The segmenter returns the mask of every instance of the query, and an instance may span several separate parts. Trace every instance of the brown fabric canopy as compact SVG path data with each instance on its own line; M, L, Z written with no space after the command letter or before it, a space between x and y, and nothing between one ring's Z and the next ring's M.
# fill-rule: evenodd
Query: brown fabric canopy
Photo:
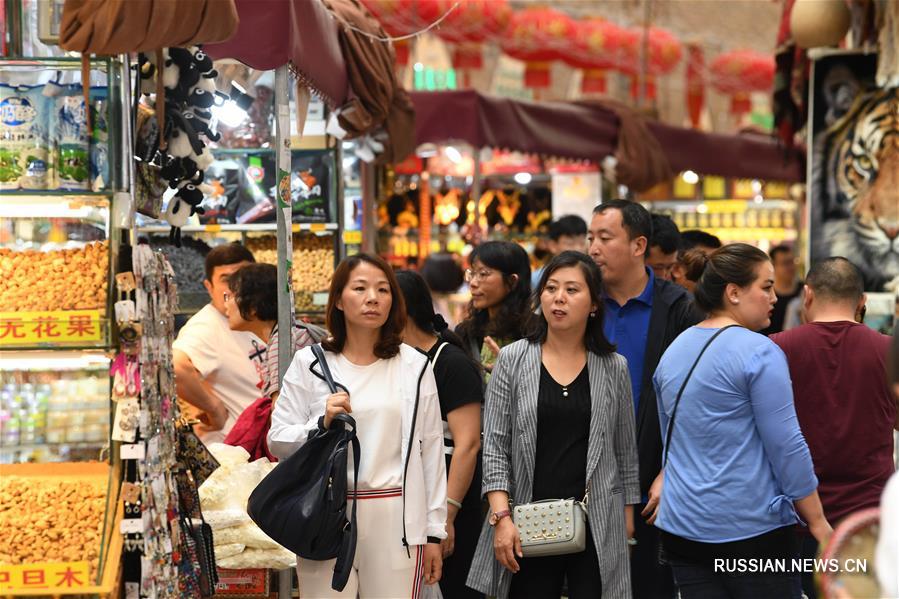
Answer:
M292 70L333 109L346 103L349 89L346 65L338 39L337 23L321 2L304 0L235 0L240 22L236 34L224 43L204 45L204 50L214 59L233 58L257 70L270 70L290 63Z
M619 116L626 108L601 103L533 102L487 96L471 90L439 92L418 92L411 94L416 113L416 143L440 143L455 140L466 142L476 147L496 147L569 158L584 159L600 162L607 156L615 154L624 170L618 170L637 190L664 181L670 172L692 170L701 174L795 182L805 180L804 153L799 149L787 154L772 138L754 135L732 135L712 134L643 120L631 113L627 126L623 130ZM669 168L639 168L640 140L647 129L659 144L646 143L643 155L657 163L659 145ZM618 137L623 134L628 136L625 144Z
M492 147L578 159L600 160L614 151L619 121L612 111L566 103L534 102L487 96L471 90L438 92L415 92L411 94L416 113L416 139L419 144L427 142L438 143L454 140L463 141L477 147Z

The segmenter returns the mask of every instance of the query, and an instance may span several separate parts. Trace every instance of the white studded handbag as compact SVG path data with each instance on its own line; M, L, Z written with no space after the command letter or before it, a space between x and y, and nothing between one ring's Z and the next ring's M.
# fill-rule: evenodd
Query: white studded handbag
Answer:
M570 554L584 551L586 544L587 520L585 495L585 502L572 499L551 499L514 506L513 521L519 531L523 557L537 557Z

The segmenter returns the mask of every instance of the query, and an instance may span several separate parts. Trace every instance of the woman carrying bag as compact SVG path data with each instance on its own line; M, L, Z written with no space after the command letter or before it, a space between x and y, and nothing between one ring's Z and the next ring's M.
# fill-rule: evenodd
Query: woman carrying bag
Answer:
M602 274L586 254L568 251L552 259L545 269L536 294L540 309L536 331L500 351L486 394L482 489L490 503L490 514L484 524L467 584L496 598L558 599L566 577L570 599L631 597L627 544L633 530L632 505L640 502L633 404L626 362L603 335ZM547 500L556 500L550 513Z
M706 262L694 294L698 307L710 316L682 333L663 355L654 376L664 446L662 470L651 489L645 513L661 531L662 545L681 598L743 598L798 599L802 595L798 571L739 572L737 564L770 564L782 558L789 565L799 552L793 528L804 521L819 543L832 532L823 514L811 457L797 421L787 360L777 344L757 332L768 326L775 301L773 267L767 254L748 244L728 244L704 258Z
M356 421L356 431L361 447L357 490L355 496L358 535L354 562L349 581L341 593L331 589L335 560L316 561L299 558L297 568L301 597L317 599L335 597L419 597L424 584L434 584L441 578L441 539L446 536L446 481L440 408L432 369L425 355L401 342L406 318L403 298L391 268L378 257L360 253L342 261L333 275L326 315L330 337L322 342L326 361L335 381L349 392L331 393L311 347L297 352L286 374L274 410L268 439L271 452L283 459L294 453L314 431L328 429L338 414L350 414ZM348 472L348 487L352 488L354 472Z

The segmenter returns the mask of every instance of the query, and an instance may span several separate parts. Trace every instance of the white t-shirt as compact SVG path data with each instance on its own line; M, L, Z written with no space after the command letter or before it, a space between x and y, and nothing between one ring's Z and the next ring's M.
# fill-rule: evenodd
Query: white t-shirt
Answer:
M402 449L402 413L404 404L396 375L398 359L379 360L368 366L354 365L341 354L337 358L337 368L333 374L336 381L346 386L349 391L352 416L356 421L361 450L359 477L359 489L385 489L402 487L403 478ZM348 486L352 490L353 478L353 463L350 459L348 470Z
M203 378L210 386L215 397L222 401L228 412L228 419L223 429L200 436L205 444L223 441L242 411L262 395L259 385L266 355L266 346L254 333L233 331L229 328L228 319L211 304L207 304L186 323L173 344L173 348L185 353Z
M880 597L899 597L899 473L894 473L888 482L883 492L880 510L880 532L875 555L875 568L880 586Z

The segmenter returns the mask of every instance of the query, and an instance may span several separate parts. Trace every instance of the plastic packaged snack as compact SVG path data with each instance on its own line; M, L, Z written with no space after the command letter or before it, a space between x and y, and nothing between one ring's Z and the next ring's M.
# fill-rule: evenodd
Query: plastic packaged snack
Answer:
M59 189L77 191L90 189L90 133L87 127L87 112L80 86L67 86L63 95L55 97L54 139L56 150L56 167Z
M16 87L0 84L0 190L26 189L33 190L43 190L51 188L50 155L50 144L48 128L52 100L44 96L42 92L44 86L20 86Z

